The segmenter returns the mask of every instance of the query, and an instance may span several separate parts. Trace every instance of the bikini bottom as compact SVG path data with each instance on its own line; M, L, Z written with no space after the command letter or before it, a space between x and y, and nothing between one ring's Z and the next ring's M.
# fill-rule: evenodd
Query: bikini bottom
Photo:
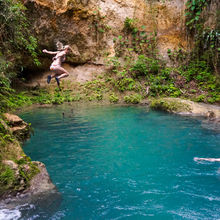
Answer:
M58 68L59 67L61 66L59 65L51 65L50 68L50 70L54 70Z

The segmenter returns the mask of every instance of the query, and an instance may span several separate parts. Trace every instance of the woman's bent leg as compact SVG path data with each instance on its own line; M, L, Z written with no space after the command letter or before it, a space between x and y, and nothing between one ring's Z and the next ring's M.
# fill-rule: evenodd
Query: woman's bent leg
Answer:
M69 75L69 74L64 68L60 67L56 68L60 71L60 75L56 77L59 79L66 77L70 76Z
M60 84L60 81L59 80L65 77L68 77L69 75L69 74L65 69L60 66L51 66L50 69L51 70L55 73L53 74L48 76L47 80L48 84L49 84L52 78L55 78L57 82L59 88Z
M65 69L60 66L58 66L54 71L56 74L55 78L58 86L60 89L60 79L65 77L69 76L69 74Z

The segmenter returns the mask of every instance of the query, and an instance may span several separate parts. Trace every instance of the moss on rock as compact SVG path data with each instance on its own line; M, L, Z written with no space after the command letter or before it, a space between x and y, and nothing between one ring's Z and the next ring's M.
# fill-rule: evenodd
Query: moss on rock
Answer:
M191 109L190 105L182 102L178 99L155 99L151 101L150 106L152 109L165 111L169 112L178 113L183 112L187 112L191 111Z
M18 117L10 114L0 115L0 197L6 196L10 194L16 194L16 193L24 190L30 186L30 181L39 171L38 167L33 163L30 158L25 155L22 149L18 140L24 140L25 136L27 138L30 131L29 126L23 120ZM19 132L13 132L17 129L12 129L14 128L20 129L19 130ZM25 135L23 135L22 129L19 128L20 125L23 129ZM19 133L21 136L20 138L18 137ZM24 125L27 125L24 129Z

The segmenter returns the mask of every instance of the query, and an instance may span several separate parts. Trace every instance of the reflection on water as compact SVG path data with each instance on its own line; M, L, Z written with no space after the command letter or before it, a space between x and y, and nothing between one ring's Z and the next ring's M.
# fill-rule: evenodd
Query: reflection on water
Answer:
M128 219L144 219L149 216L155 219L220 219L220 194L219 163L212 163L208 162L200 163L192 161L194 157L220 157L220 134L212 130L204 129L200 120L157 112L148 111L147 107L97 106L84 106L60 106L56 108L44 108L26 112L21 115L26 121L31 122L35 130L35 135L24 145L24 150L34 160L38 160L45 163L52 180L57 187L61 195L54 199L46 198L38 199L19 206L11 212L5 209L1 210L0 217L4 214L4 218L14 215L22 219Z
M211 130L212 130L217 133L220 133L220 121L214 121L204 120L203 122L202 120L202 124L201 126L206 129Z

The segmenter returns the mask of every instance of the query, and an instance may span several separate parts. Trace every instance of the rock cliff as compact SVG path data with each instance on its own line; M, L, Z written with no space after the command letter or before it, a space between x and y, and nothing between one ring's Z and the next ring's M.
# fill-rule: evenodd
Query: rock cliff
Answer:
M55 43L58 41L71 45L77 53L74 53L68 61L74 64L82 64L89 61L98 64L102 64L104 55L114 56L114 38L120 35L124 27L124 22L127 17L136 20L139 27L143 27L147 33L157 32L157 36L159 53L167 58L167 48L173 49L181 47L186 49L188 48L185 32L185 22L184 20L185 0L178 0L160 1L150 0L148 1L142 0L58 0L24 0L25 5L28 9L27 11L34 31L39 40L40 48L55 49Z

